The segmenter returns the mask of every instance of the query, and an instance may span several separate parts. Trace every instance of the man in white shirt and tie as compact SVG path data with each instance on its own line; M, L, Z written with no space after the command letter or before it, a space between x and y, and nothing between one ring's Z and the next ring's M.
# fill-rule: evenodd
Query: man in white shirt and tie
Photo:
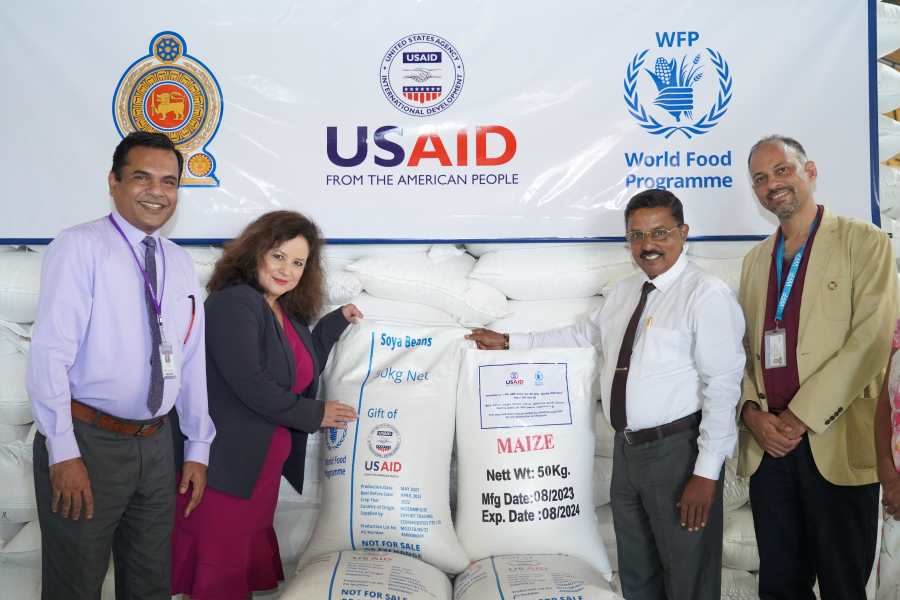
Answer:
M682 250L688 233L680 200L670 191L655 189L637 193L625 207L626 235L634 260L642 271L616 284L601 308L576 325L538 333L506 334L477 328L468 336L482 349L595 346L600 353L603 411L616 431L611 490L611 500L623 595L629 600L717 600L720 596L723 528L722 475L724 460L733 453L737 437L735 414L745 360L742 344L745 323L734 293L725 283L688 261Z

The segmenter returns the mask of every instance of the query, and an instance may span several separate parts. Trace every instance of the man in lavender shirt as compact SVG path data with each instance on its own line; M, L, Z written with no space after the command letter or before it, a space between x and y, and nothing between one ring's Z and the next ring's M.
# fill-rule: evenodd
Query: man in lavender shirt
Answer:
M42 537L42 599L47 600L98 600L111 553L115 559L116 599L170 599L170 538L174 517L176 485L171 426L166 414L175 407L185 439L185 462L177 492L192 494L188 514L199 502L204 491L209 448L216 432L207 408L203 306L193 265L187 253L158 233L175 211L183 157L164 134L136 132L125 137L116 148L107 182L116 210L102 218L64 230L48 247L43 263L40 300L28 364L27 385L39 431L34 444L34 472Z

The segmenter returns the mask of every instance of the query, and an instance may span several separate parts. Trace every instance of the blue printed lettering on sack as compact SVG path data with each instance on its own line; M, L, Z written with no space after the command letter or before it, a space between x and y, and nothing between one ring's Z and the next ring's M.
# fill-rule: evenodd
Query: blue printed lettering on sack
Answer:
M393 351L402 348L432 347L433 339L431 336L420 337L402 336L396 336L386 333L381 333L380 340L380 345L388 348Z

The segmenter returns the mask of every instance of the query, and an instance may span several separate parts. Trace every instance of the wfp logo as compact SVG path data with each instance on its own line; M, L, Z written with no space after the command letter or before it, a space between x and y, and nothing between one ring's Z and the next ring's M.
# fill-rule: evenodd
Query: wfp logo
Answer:
M638 122L641 127L650 133L668 138L679 131L689 139L707 133L724 117L732 97L733 80L728 63L720 53L707 47L704 52L684 52L677 55L651 56L649 48L638 52L627 65L624 83L624 97L628 111ZM659 48L691 46L699 40L699 32L656 32L656 40ZM642 89L656 92L651 104L658 109L647 111L639 94Z
M328 428L327 433L326 444L329 449L336 449L340 447L345 439L347 434L347 429L332 428Z
M506 381L506 385L522 385L525 383L524 378L520 377L517 371L511 371Z
M380 86L388 101L403 113L416 116L430 116L445 110L457 100L461 92L465 76L462 58L454 45L440 36L426 33L419 33L406 36L395 43L388 49L383 58L380 73Z
M544 376L542 372L543 371L537 370L535 373L535 386L539 386L543 385L544 381Z

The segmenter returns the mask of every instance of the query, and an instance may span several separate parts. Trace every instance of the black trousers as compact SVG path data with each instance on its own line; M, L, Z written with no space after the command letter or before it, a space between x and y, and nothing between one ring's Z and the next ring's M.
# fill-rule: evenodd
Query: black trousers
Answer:
M716 488L715 499L705 528L693 533L680 526L680 512L676 507L685 485L692 474L698 451L697 443L698 429L693 428L657 441L634 446L627 446L619 434L615 438L611 492L611 502L623 595L628 600L718 600L721 596L721 579L723 532L723 485L721 472Z
M37 434L34 441L34 475L42 542L42 600L100 600L102 583L109 566L111 551L114 558L117 600L170 600L171 538L175 506L175 474L172 439L168 422L152 436L145 438L124 436L75 421L74 429L79 448L88 471L94 500L94 517L89 521L82 516L77 522L51 512L51 489L45 436Z
M865 587L872 568L876 550L879 488L878 484L855 486L837 486L825 480L817 469L806 436L796 449L782 459L765 455L760 466L750 480L750 497L760 557L759 594L761 600L814 600L813 585L817 577L822 600L866 600Z

